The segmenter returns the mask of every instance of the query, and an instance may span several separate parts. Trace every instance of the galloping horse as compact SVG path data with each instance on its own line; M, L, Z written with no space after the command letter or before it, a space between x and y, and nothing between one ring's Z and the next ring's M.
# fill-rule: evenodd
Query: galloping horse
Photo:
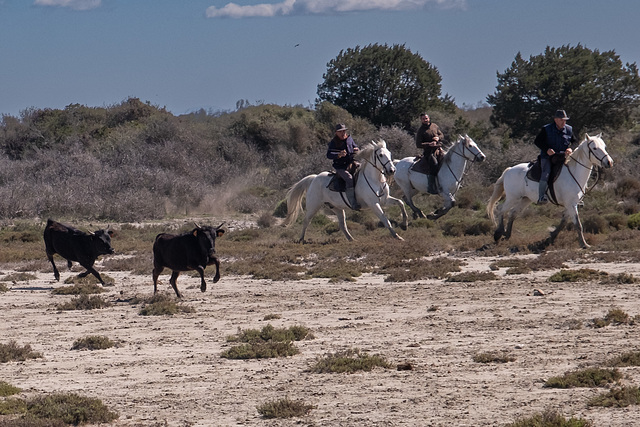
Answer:
M438 173L439 193L444 198L444 206L426 217L434 220L446 214L455 204L455 194L460 187L468 162L483 161L487 158L472 139L467 135L459 135L457 142L449 149L445 155ZM428 178L426 174L410 170L414 162L414 157L408 157L395 162L397 170L394 178L404 194L404 200L413 211L413 217L425 218L424 213L414 205L412 198L419 193L427 193Z
M564 228L568 219L572 219L576 226L580 245L584 248L590 247L585 240L583 233L583 228L578 215L578 204L585 195L587 183L594 165L609 168L613 166L613 161L606 150L606 146L600 135L592 137L587 134L585 138L572 153L553 185L557 204L565 208L563 216L559 225L551 234L546 243L552 244L560 231ZM528 167L528 163L521 163L505 170L494 186L494 190L486 208L489 218L498 226L493 235L496 242L504 235L506 241L511 235L513 223L517 214L532 202L538 200L538 183L530 180L526 177ZM497 203L502 197L506 194L504 203L497 209L497 222L494 213ZM508 221L506 231L504 227L504 216L508 214Z
M389 187L385 175L393 175L395 171L391 155L384 140L367 144L360 149L356 156L362 164L355 186L356 197L362 208L371 208L376 215L395 238L403 240L392 227L380 206L392 203L397 205L401 208L403 219L402 229L406 229L408 221L406 210L402 201L389 195ZM328 172L309 175L293 185L287 194L286 198L288 213L283 225L287 226L295 222L302 209L302 200L306 192L306 213L303 223L300 242L304 242L305 232L312 218L323 205L327 205L337 216L339 227L349 241L354 240L347 228L344 209L348 207L344 193L330 190L328 186L333 176Z

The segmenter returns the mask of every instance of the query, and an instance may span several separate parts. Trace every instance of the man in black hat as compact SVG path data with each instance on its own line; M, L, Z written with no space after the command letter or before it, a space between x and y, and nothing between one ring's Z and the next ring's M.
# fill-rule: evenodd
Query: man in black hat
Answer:
M348 201L352 209L359 210L360 206L357 201L355 195L353 176L357 167L357 164L354 159L354 155L358 152L359 148L350 135L348 135L346 126L343 124L337 124L335 128L335 135L328 145L327 158L333 161L333 166L340 177L345 181L346 187L346 193Z
M572 153L570 145L576 142L573 132L572 127L566 123L569 118L564 110L557 110L554 115L554 122L548 124L543 127L535 139L534 143L540 149L541 175L539 183L539 195L538 204L545 204L549 202L546 194L551 167L552 162L558 161L562 161Z

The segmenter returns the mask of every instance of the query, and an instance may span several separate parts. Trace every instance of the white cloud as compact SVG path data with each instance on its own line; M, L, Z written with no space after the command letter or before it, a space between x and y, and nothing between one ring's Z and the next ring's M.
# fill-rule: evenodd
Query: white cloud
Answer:
M88 10L100 7L101 5L101 0L35 0L34 4L40 6L67 7L76 10Z
M331 14L359 11L394 11L419 9L430 3L443 7L465 8L466 0L285 0L280 3L265 3L254 5L241 6L235 3L228 3L223 8L209 7L206 11L206 17L211 18L223 17L232 18L261 17L268 17L288 15Z

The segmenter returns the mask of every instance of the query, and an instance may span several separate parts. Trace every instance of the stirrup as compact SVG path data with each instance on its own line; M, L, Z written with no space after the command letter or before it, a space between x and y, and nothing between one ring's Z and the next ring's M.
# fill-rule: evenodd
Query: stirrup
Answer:
M544 195L537 201L537 205L544 205L548 203L549 201L546 195Z

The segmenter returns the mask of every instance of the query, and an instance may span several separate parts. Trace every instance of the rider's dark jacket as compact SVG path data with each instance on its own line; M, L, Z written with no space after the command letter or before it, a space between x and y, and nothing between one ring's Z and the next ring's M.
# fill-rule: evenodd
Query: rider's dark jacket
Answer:
M347 169L348 167L354 160L355 149L359 148L358 147L350 135L345 141L335 135L328 145L327 158L333 160L333 167L336 169ZM339 153L343 150L346 150L347 154L345 157L338 158Z
M534 143L541 151L541 157L548 158L547 150L551 148L557 153L563 152L568 148L576 141L571 126L565 124L564 128L560 130L557 127L554 122L544 126L535 139Z

